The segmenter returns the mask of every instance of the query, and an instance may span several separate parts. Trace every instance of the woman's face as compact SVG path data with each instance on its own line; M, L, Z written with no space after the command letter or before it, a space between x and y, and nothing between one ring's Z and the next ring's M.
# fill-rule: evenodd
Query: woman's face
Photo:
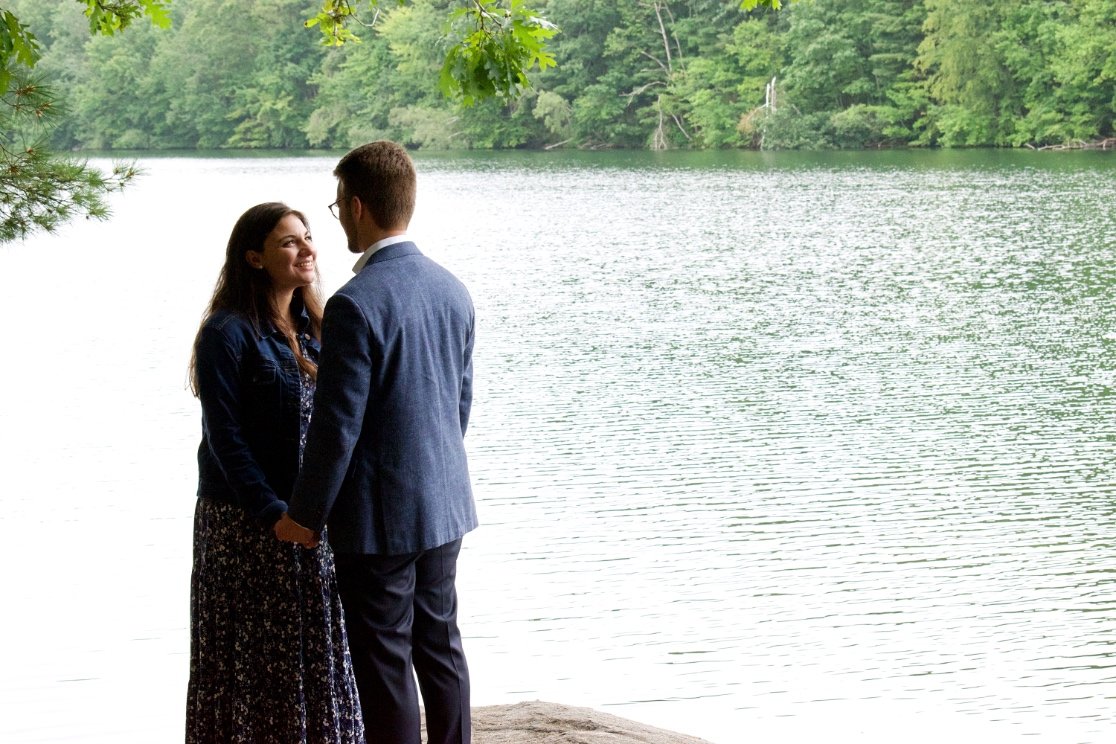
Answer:
M310 232L297 215L289 214L281 219L265 239L262 251L247 251L246 258L254 268L267 270L276 291L286 291L312 284L317 279L316 262L316 251L313 244Z

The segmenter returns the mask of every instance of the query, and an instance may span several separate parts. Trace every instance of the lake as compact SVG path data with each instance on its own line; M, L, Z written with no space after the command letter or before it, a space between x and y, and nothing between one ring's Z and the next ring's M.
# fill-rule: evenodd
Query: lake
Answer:
M421 247L468 283L477 306L476 397L468 442L482 527L466 538L460 568L461 611L477 706L536 699L586 706L728 744L747 742L1031 741L1102 744L1116 726L1116 299L1116 161L1110 153L950 152L834 153L555 153L417 154L421 190L412 233ZM15 326L0 371L0 449L3 453L5 660L0 670L0 741L160 743L181 740L188 665L188 586L200 413L184 384L190 347L235 218L253 203L279 199L307 212L315 232L324 289L330 293L351 275L342 231L325 209L334 197L333 154L298 157L139 157L146 175L112 201L114 217L2 247Z

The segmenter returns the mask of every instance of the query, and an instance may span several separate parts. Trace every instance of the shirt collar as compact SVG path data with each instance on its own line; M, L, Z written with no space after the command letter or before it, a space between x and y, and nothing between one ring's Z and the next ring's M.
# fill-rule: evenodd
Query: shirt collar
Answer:
M353 273L359 273L367 264L375 252L387 246L402 242L409 241L409 237L404 233L399 235L391 236L380 240L374 243L368 248L364 252L353 267Z

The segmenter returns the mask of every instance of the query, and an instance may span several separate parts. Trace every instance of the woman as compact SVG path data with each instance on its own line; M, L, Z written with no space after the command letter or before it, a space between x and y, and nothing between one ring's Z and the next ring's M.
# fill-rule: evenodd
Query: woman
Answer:
M194 558L191 588L191 662L187 709L187 743L359 744L365 741L336 584L332 552L326 542L311 550L278 541L271 530L284 511L298 471L313 399L322 312L314 248L305 216L281 203L264 203L251 208L239 218L229 238L225 262L194 344L190 383L202 406L203 437L199 451L199 482L194 531Z

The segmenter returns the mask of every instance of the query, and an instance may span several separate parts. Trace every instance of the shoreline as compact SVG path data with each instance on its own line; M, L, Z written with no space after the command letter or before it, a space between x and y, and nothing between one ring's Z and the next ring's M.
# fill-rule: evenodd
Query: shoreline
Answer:
M541 701L531 701L511 704L477 707L472 708L473 744L604 744L712 744L706 740L662 729L588 708Z

